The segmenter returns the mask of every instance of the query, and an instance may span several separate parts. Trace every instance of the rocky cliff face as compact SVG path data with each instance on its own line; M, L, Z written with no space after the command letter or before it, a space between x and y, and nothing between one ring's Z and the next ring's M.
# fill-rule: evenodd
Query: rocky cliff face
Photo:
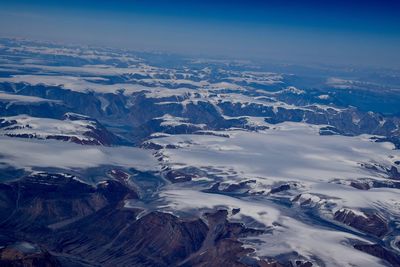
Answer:
M108 180L92 186L80 181L77 177L66 174L39 173L8 184L1 184L0 196L2 200L0 210L2 219L0 225L3 230L1 236L5 239L16 238L21 240L18 246L11 244L7 245L0 250L0 261L6 266L61 266L61 264L84 264L108 266L218 266L227 264L231 266L248 266L245 261L250 261L259 266L270 266L265 262L252 259L246 255L253 250L243 248L239 238L262 233L262 231L250 229L241 224L227 222L227 211L221 210L214 213L205 214L204 219L196 218L179 218L171 214L159 212L146 212L137 208L125 208L124 202L125 198L134 199L138 197L135 191L115 180ZM24 246L31 249L23 251ZM32 242L39 245L33 245L27 242Z
M334 215L334 219L364 232L374 235L378 237L382 237L388 233L388 223L384 219L380 217L375 214L364 214L366 213L357 214L349 210L344 209L337 211Z

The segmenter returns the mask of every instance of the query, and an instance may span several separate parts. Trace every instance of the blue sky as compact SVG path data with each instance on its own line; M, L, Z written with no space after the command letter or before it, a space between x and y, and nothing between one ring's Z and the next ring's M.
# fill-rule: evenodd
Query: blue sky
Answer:
M99 0L95 1L59 0L55 1L35 0L22 0L4 1L0 0L0 36L11 36L60 41L61 42L111 46L141 50L157 50L204 56L224 56L236 58L253 58L294 63L316 63L355 65L368 65L392 67L400 67L400 1L333 1L329 0L319 1L312 0L304 1L261 1L243 0L219 1L161 0L153 1L117 0L109 1Z

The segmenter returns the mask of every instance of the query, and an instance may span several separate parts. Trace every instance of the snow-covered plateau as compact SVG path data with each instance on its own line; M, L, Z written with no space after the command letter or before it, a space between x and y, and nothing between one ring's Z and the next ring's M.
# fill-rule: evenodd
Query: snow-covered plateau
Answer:
M373 77L384 77L385 70L351 71L338 68L321 71L318 67L277 66L245 61L214 60L180 57L161 59L150 54L104 48L68 46L13 39L0 39L0 230L0 259L16 254L25 256L31 253L54 266L272 266L278 267L323 266L400 266L400 83L393 78L390 84Z

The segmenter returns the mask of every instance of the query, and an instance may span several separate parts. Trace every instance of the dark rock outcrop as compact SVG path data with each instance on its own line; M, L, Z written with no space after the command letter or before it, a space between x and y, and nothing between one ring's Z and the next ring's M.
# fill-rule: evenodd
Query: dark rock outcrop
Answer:
M388 233L389 230L387 222L382 218L376 214L364 213L364 215L359 215L354 212L346 209L342 209L334 213L334 219L361 231L378 237L381 237Z
M397 254L385 248L378 244L357 244L353 247L359 250L384 260L389 263L393 266L395 267L400 266L400 256Z
M0 266L9 267L35 267L39 266L44 267L55 267L62 266L60 262L52 255L47 251L34 245L27 242L19 242L0 248Z
M243 224L229 222L227 218L228 212L224 210L205 214L204 219L196 218L180 218L171 214L153 211L146 214L139 208L125 208L125 199L138 198L136 192L123 181L128 173L115 169L111 176L120 180L109 180L101 182L95 186L87 184L76 177L68 174L36 173L7 184L0 184L0 212L3 219L0 223L2 233L8 242L0 240L0 247L9 244L9 240L28 240L35 243L36 248L41 248L40 253L30 254L23 254L10 248L0 250L4 266L20 266L24 262L28 266L153 266L281 266L276 262L272 263L254 259L247 255L254 250L242 246L238 238L264 233L260 230L246 228Z

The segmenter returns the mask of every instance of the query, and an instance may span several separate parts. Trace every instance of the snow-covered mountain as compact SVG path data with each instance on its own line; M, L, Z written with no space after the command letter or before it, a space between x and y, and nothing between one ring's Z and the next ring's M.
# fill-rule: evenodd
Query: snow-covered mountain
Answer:
M270 65L245 61L197 59L157 55L99 48L86 48L2 38L0 51L0 262L9 263L15 256L57 266L400 266L400 151L400 73L391 74L390 84L385 82L385 70L353 70L316 67Z
M25 115L20 115L0 118L0 135L14 137L44 139L53 139L73 142L75 143L87 145L107 145L116 144L118 141L118 137L109 132L106 128L96 121L86 116L72 113L65 113L63 120L33 117Z

